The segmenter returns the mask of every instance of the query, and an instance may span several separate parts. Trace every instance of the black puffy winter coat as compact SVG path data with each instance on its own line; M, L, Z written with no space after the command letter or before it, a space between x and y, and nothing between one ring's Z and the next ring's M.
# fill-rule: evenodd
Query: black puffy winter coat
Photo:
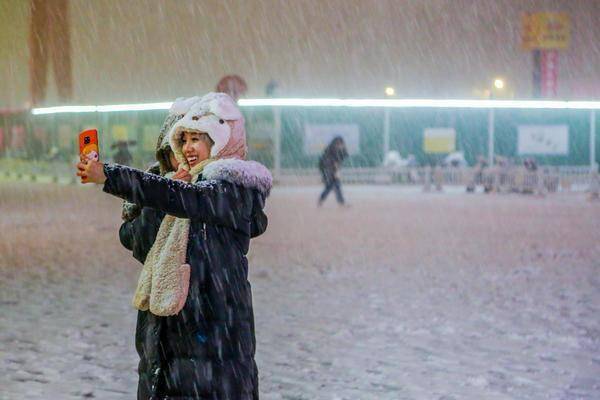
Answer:
M119 232L119 237L122 245L126 248L132 251L133 257L143 264L149 251L154 243L163 218L165 213L159 210L145 207L135 219L131 221L125 221L121 226Z
M124 220L119 232L120 241L124 247L132 251L134 257L143 264L149 251L154 243L156 237L165 212L147 207L142 209L139 205L124 202L122 216ZM169 154L172 152L169 144L164 142L165 135L172 126L182 116L170 114L165 120L161 129L156 148L156 158L158 161L145 171L153 174L163 176L173 169L169 159Z
M258 371L254 360L255 348L254 323L250 282L247 277L248 265L246 256L251 238L265 232L267 219L263 211L265 199L270 190L272 180L268 170L258 163L238 160L219 160L206 167L203 176L194 184L171 180L120 165L105 165L104 170L107 179L104 185L104 191L142 206L179 217L191 219L186 261L192 266L188 296L184 308L177 316L159 317L149 312L139 312L136 333L136 348L140 356L138 399L166 399L189 400L212 399L227 400L258 399Z

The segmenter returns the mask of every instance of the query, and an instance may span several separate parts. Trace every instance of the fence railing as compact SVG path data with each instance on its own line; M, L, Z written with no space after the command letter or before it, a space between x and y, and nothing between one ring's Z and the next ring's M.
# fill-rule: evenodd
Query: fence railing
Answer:
M483 170L473 167L460 168L452 167L411 167L341 168L340 179L347 184L415 185L443 186L448 185L472 188L479 186L489 191L507 191L530 192L543 190L551 192L558 191L577 191L586 190L591 182L591 171L589 166L541 166L535 171L530 171L521 166L494 166ZM38 162L16 159L0 158L0 177L23 180L57 182L77 182L74 173L74 163L58 162ZM317 168L283 168L275 179L276 183L284 185L317 185L321 183L321 177Z
M534 171L528 170L521 166L515 166L505 167L496 166L481 170L473 167L459 168L450 167L440 168L421 167L373 168L343 168L340 172L340 178L343 183L352 184L405 184L438 186L443 185L460 185L470 188L481 186L488 191L507 191L530 192L542 190L553 192L557 191L584 190L590 183L590 168L586 166L542 166ZM280 175L276 179L281 185L304 185L319 184L321 180L320 172L316 169L282 169Z

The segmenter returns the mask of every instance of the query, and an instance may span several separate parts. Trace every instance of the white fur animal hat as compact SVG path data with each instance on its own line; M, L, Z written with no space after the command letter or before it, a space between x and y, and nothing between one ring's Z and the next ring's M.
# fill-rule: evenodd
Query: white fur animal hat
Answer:
M225 93L209 93L198 100L192 98L180 103L181 110L177 107L177 112L185 111L184 117L174 124L169 133L169 140L176 157L184 157L181 153L183 132L206 132L214 142L210 156L219 158L228 156L241 158L245 156L246 150L244 120L242 115L233 99ZM233 148L239 149L235 152L229 151ZM243 146L243 152L239 151Z

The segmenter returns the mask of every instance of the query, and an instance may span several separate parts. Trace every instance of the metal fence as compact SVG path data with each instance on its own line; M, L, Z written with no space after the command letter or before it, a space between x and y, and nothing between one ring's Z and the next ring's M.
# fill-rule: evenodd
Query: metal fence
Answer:
M493 167L480 170L476 168L407 167L387 168L383 167L369 168L343 168L340 173L340 178L343 183L352 184L408 185L437 186L464 186L468 188L483 187L485 191L504 192L519 192L523 193L541 191L551 192L564 191L578 191L587 189L590 183L591 171L588 166L542 166L536 171L530 171L521 166ZM283 185L315 185L320 184L321 178L318 169L298 168L294 169L282 169L277 181Z
M340 180L346 184L396 185L420 185L427 189L446 186L462 186L469 190L477 188L492 192L517 192L522 193L583 191L589 188L593 174L589 166L540 166L537 171L528 171L523 166L495 167L481 169L470 167L461 168L449 167L382 167L364 168L350 167L340 169ZM78 183L74 173L74 159L71 163L57 161L53 162L0 158L0 177L12 179L41 182ZM287 168L281 170L279 175L275 177L276 183L282 185L321 185L321 176L317 168Z

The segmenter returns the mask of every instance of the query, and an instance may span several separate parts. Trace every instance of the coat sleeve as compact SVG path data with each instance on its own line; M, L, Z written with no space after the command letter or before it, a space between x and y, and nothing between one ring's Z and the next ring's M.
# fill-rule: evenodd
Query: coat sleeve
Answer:
M133 250L133 221L126 221L122 223L119 232L119 236L121 244L128 250Z
M148 254L153 245L162 221L163 216L161 212L150 208L144 208L139 216L135 219L131 221L127 221L122 224L118 234L122 245L126 248L132 251L134 257L143 264Z
M105 164L104 171L107 178L104 184L103 190L108 193L145 207L150 207L180 218L196 219L205 222L237 229L249 223L248 218L243 218L245 206L244 197L233 183L222 181L201 181L193 184L165 178L128 167L119 165Z

